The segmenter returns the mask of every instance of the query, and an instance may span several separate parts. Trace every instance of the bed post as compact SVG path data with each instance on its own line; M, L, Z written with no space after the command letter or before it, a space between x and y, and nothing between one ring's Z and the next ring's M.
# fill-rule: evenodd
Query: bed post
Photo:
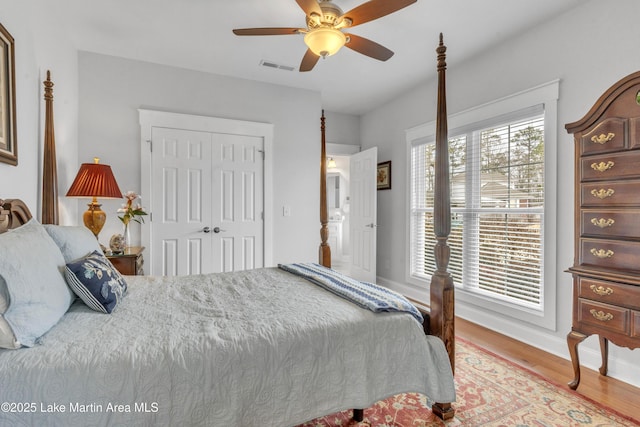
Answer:
M446 48L443 43L443 36L441 32L437 55L438 89L436 131L434 208L434 228L437 241L434 250L436 265L436 270L432 277L430 287L430 326L431 334L438 336L442 339L449 355L452 371L455 371L455 357L454 286L451 274L447 271L450 255L450 249L447 242L451 227L450 187L449 168L448 131L447 121L445 72L446 68ZM432 408L435 414L444 419L453 418L454 412L450 403L435 403Z
M330 247L327 242L329 233L328 228L328 213L326 193L326 150L325 127L325 121L324 110L322 110L321 123L321 151L320 174L320 216L321 228L320 232L321 238L321 242L319 250L319 264L331 269L331 252Z
M58 194L56 157L53 112L53 83L50 77L50 71L47 69L47 77L44 82L45 116L44 144L43 161L42 208L42 215L41 222L44 224L59 224L58 211Z

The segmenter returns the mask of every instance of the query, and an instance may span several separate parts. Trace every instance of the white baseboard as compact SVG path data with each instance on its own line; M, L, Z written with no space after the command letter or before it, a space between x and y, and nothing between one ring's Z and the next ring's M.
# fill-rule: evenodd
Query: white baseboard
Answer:
M456 316L479 325L567 360L570 358L565 337L554 334L543 328L539 329L508 319L497 314L488 312L476 306L456 300ZM619 354L632 351L610 345L609 352L608 376L625 382L640 388L640 378L637 374L639 364L630 362L628 358L615 357ZM402 294L424 306L429 304L429 289L420 289L414 285L396 282L382 277L377 277L377 283ZM598 338L594 336L586 339L579 347L579 351L581 366L595 370L599 369L601 362ZM573 380L573 371L567 371L567 376ZM552 378L551 380L560 381L561 379Z

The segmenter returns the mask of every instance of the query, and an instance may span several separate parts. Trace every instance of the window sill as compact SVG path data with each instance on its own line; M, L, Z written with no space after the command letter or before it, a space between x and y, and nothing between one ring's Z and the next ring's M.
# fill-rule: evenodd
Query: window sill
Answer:
M461 303L465 305L472 306L490 316L496 316L502 318L511 318L550 330L556 330L556 321L555 316L546 314L544 308L538 309L531 307L527 307L500 300L482 293L466 289L456 286L455 291L455 296L456 304ZM409 284L401 291L411 298L426 304L428 300L429 290L429 280L410 276L407 281Z

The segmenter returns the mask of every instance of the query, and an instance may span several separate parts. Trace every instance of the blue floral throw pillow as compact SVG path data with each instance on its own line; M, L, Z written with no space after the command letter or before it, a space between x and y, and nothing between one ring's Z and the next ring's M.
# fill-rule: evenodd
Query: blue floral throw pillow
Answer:
M66 269L65 274L67 282L76 295L80 297L88 307L96 311L106 313L111 313L120 302L127 290L127 285L121 274L116 270L106 257L96 250L90 254L82 258L66 264Z

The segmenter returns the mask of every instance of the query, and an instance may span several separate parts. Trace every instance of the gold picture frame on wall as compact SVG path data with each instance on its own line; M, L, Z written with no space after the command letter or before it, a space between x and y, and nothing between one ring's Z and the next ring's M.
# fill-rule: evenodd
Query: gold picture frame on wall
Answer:
M377 190L382 190L391 189L391 161L382 162L377 164Z
M0 25L0 162L17 165L18 160L17 156L16 113L15 76L15 64L14 39L1 23Z

